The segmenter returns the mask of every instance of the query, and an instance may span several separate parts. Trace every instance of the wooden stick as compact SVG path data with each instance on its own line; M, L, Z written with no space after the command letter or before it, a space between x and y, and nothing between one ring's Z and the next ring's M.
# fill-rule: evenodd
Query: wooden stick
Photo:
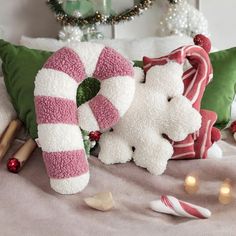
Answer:
M30 157L32 153L35 149L37 146L36 142L32 139L30 138L21 146L13 156L13 157L8 160L7 167L9 171L14 173L18 173L22 167L23 167L25 163Z
M22 126L22 122L20 120L16 119L16 120L11 121L5 132L2 137L0 143L0 162L8 150L17 133Z

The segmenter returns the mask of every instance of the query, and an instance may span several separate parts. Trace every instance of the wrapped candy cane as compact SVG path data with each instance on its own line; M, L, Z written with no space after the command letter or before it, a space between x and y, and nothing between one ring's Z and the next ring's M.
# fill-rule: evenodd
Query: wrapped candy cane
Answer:
M150 202L150 208L155 211L162 213L164 213L182 217L194 218L201 219L205 219L210 217L211 213L208 209L179 200L176 198L172 196L167 196L163 195L162 197L161 195L161 200L157 200Z

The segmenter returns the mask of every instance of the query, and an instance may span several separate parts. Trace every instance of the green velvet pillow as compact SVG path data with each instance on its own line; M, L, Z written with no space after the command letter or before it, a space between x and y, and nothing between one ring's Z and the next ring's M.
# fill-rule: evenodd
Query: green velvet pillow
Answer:
M6 87L19 118L25 125L30 135L33 139L37 138L37 130L35 113L34 106L34 80L38 71L42 68L43 65L46 61L52 54L52 52L49 52L31 49L21 46L16 46L0 39L0 57L3 62L2 66ZM77 106L89 100L96 95L100 88L100 84L95 78L89 78L84 80L78 88L77 93Z
M236 91L236 48L233 48L225 50L216 52L210 54L210 58L213 68L213 79L211 83L207 87L204 94L201 105L201 108L214 111L217 113L218 117L217 121L215 125L221 129L225 127L229 122L231 115L231 105L234 99Z

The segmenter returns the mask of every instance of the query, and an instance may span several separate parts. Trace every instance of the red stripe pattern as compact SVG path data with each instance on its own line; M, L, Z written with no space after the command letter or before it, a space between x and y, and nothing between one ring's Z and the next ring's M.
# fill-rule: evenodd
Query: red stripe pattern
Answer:
M37 96L35 99L35 105L36 113L38 114L37 119L37 123L40 124L46 124L50 123L54 124L59 123L69 124L73 124L77 125L78 124L78 120L76 116L72 113L76 110L77 110L77 106L75 102L71 100L56 97L42 96Z
M168 208L171 210L172 214L179 216L184 217L192 218L205 219L210 217L211 213L208 209L195 205L179 200L176 198L172 196L168 196L165 195L161 196L161 201L165 206L168 210ZM168 213L169 213L169 211L165 211Z
M144 71L147 72L152 66L159 65L163 65L167 63L172 60L180 64L181 64L188 60L191 66L191 67L184 72L182 77L184 85L184 94L191 102L193 107L201 113L202 117L202 125L200 131L194 134L190 134L185 140L178 142L172 142L174 153L171 159L179 159L202 158L206 158L207 154L207 150L212 146L212 140L216 140L216 136L214 132L211 132L214 124L216 120L216 114L213 112L200 110L201 101L205 88L210 81L212 77L212 68L209 57L206 51L202 48L193 44L192 46L186 46L178 48L168 55L160 58L155 58L153 59L146 57L143 58L144 67ZM207 131L207 137L202 135ZM219 130L217 133L219 137Z

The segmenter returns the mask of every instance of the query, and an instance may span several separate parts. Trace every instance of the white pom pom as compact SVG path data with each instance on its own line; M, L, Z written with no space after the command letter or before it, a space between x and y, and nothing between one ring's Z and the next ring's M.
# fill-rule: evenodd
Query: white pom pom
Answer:
M223 157L223 153L222 150L217 143L214 143L208 150L207 154L207 158L210 159L221 159Z

